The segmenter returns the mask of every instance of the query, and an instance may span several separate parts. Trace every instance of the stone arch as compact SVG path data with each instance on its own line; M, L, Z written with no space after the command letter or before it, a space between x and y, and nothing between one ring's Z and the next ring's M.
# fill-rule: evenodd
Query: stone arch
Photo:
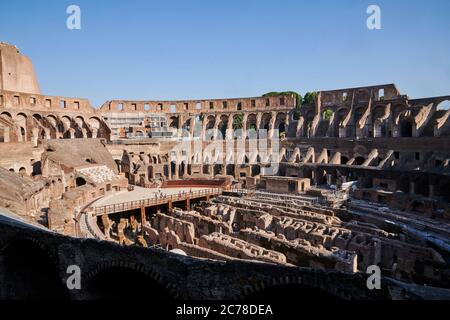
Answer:
M25 167L21 167L19 170L19 174L23 176L26 176L27 175L27 171Z
M102 124L101 120L97 117L94 116L94 117L89 118L88 123L91 130L90 130L91 132L90 133L92 138L100 138L101 136L101 130Z
M364 107L359 107L354 110L353 115L352 127L353 135L354 136L356 137L357 127L358 129L359 124L358 124L364 113Z
M405 119L400 122L400 131L401 137L412 137L413 135L413 123L411 119Z
M347 108L344 107L344 108L337 109L335 113L334 130L334 137L339 137L339 133L340 125L345 119L348 113L349 112Z
M270 124L272 116L270 113L264 113L261 118L261 123L260 128L267 131L270 129Z
M2 258L1 261L3 273L0 276L1 282L4 286L12 289L4 292L6 299L33 300L60 300L69 299L70 295L67 289L59 275L58 263L54 256L39 240L29 237L18 237L3 247L0 254Z
M303 300L338 300L344 298L330 292L329 288L323 288L304 284L297 278L285 277L287 278L276 278L271 281L263 281L255 285L245 287L240 295L239 295L241 299L250 300L290 300L294 299ZM333 287L333 291L337 290ZM344 296L347 297L346 293Z
M355 159L354 164L357 165L361 166L366 160L363 156L356 156Z
M65 132L71 128L72 126L72 119L68 116L64 116L60 118L62 124L64 129L64 133Z
M85 179L81 177L77 177L75 183L76 181L76 186L79 187L85 185L86 185L86 181Z
M173 286L162 280L161 275L141 264L127 261L111 261L99 265L95 267L89 272L84 280L84 287L88 296L93 299L120 299L126 300L138 298L142 299L161 300L173 300L179 297L178 290Z
M179 117L177 116L171 116L169 119L169 128L176 129L180 128L179 127Z
M437 105L436 110L444 110L446 111L450 109L450 99L446 99L448 100L445 100L441 102Z
M305 137L309 137L312 123L315 116L315 112L312 108L305 113L305 119L303 127L303 132L302 136Z
M276 115L275 125L275 129L278 129L279 131L279 135L286 134L288 129L287 127L286 118L286 113L282 112L281 112Z
M228 127L229 116L227 115L221 115L218 127L219 131L223 140L224 139L226 138L226 131Z
M57 118L56 116L52 115L48 115L46 118L49 123L55 128L57 128L58 123Z
M345 165L349 162L349 158L347 156L343 155L341 155L341 160L340 158L341 164L341 165Z
M22 113L18 113L14 119L15 122L19 129L19 135L21 136L22 140L23 141L27 141L27 120L28 118L26 114Z
M6 112L2 112L0 115L1 116L3 116L9 118L11 121L12 117L10 113L5 111Z

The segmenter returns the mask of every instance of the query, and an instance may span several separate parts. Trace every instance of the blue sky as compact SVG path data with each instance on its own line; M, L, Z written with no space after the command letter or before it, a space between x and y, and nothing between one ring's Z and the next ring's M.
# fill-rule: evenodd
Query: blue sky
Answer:
M183 0L137 1L99 0L7 1L0 2L0 40L17 45L22 52L33 60L42 91L46 94L88 98L96 107L109 99L192 99L257 96L270 91L292 90L302 93L315 90L324 90L384 83L396 83L400 90L413 98L450 94L450 1L446 0L317 0L311 1L289 0L238 0L206 1ZM380 5L382 15L382 30L369 31L366 26L366 9L371 4ZM73 3L81 7L82 30L67 30L66 25L66 8Z

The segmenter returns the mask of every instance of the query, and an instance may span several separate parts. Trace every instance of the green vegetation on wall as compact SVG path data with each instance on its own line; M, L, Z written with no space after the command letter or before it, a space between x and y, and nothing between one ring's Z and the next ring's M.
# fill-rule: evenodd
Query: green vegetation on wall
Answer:
M317 92L308 92L304 95L303 100L303 105L315 104L316 100L318 95Z
M243 127L243 114L239 114L235 116L233 120L233 129L242 129Z

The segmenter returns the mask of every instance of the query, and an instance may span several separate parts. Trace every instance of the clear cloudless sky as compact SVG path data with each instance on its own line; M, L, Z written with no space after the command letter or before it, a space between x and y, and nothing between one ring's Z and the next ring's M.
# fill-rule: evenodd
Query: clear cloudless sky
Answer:
M290 0L149 0L145 1L131 0L47 0L0 0L0 40L15 45L33 61L43 94L88 98L95 107L110 99L192 99L258 96L270 91L293 90L302 94L308 91L325 90L385 83L396 83L401 91L415 98L450 94L450 0L316 0L312 1ZM367 30L367 6L375 4L381 7L382 30ZM67 7L73 3L81 8L81 30L66 29Z

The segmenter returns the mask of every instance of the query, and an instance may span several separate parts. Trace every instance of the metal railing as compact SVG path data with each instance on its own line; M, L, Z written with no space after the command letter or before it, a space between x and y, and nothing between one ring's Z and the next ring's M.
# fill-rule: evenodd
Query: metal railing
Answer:
M98 207L93 208L95 215L101 215L132 210L138 209L142 207L149 207L153 206L166 204L172 202L184 201L188 199L193 199L205 197L210 196L216 196L222 194L223 190L220 188L215 188L211 189L201 190L189 192L180 192L180 193L168 196L163 194L163 195L156 194L154 198L150 198L142 200L126 202Z

